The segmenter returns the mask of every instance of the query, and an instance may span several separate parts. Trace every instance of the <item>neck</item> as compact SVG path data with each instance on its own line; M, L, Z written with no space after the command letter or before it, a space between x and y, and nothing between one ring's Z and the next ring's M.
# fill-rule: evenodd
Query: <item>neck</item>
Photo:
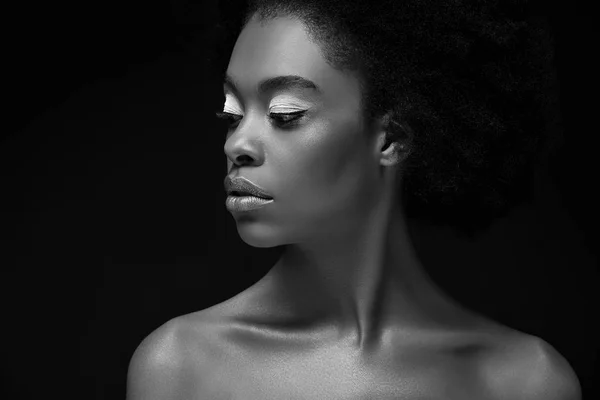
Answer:
M449 301L426 274L417 256L408 232L406 220L393 196L381 196L383 200L364 217L353 219L352 226L344 226L313 241L287 245L280 258L264 279L273 291L278 312L303 324L333 327L339 336L351 339L353 346L363 350L377 346L390 327L413 326L426 320L430 322Z

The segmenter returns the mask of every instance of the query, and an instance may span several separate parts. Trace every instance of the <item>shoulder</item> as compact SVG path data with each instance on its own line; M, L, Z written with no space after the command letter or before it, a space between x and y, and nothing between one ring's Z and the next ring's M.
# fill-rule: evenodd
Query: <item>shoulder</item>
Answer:
M184 318L178 317L168 321L156 329L143 339L136 349L129 363L127 378L127 400L176 399L191 398L188 391L192 387L186 384L184 377L189 376L194 369L194 363L196 362L197 334Z
M576 374L566 359L552 346L539 337L524 335L516 339L505 342L494 355L486 362L484 376L487 385L496 400L581 400L580 384Z

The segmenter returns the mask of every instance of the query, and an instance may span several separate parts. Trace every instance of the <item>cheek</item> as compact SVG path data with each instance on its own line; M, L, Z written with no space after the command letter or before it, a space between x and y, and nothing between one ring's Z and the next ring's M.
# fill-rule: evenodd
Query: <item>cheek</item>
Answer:
M358 129L356 121L348 121L344 123L338 123L325 122L315 127L311 133L304 135L302 143L298 143L296 148L303 149L290 155L289 165L290 171L288 183L302 188L301 197L304 204L315 202L323 209L329 209L328 203L331 203L331 207L338 207L349 198L356 198L364 175L365 142L361 140L362 132Z

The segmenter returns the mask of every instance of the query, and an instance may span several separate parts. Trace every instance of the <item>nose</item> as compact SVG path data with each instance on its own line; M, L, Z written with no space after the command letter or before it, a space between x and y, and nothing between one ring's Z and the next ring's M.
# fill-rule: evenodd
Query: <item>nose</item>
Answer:
M252 133L248 124L244 125L240 124L232 135L227 138L224 147L224 153L226 154L228 161L228 168L230 162L239 166L244 165L260 165L263 160L263 155L262 144L259 142L258 135Z
M224 151L227 157L228 167L232 163L239 166L254 165L259 165L261 157L257 149L257 146L252 146L246 143L242 144L229 145L227 142L225 145Z

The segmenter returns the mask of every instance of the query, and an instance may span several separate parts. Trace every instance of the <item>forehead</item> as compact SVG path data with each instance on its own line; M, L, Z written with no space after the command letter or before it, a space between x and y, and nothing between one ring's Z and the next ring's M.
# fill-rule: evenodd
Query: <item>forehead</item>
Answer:
M233 49L227 70L227 75L231 76L239 86L238 89L244 94L251 96L256 93L258 83L265 79L277 76L294 75L300 76L315 82L318 87L322 89L323 96L332 99L347 99L351 100L359 97L359 82L355 75L349 72L344 72L334 68L328 64L322 54L319 45L312 41L306 31L305 25L298 19L290 17L282 17L261 21L254 17L248 23L240 34Z

